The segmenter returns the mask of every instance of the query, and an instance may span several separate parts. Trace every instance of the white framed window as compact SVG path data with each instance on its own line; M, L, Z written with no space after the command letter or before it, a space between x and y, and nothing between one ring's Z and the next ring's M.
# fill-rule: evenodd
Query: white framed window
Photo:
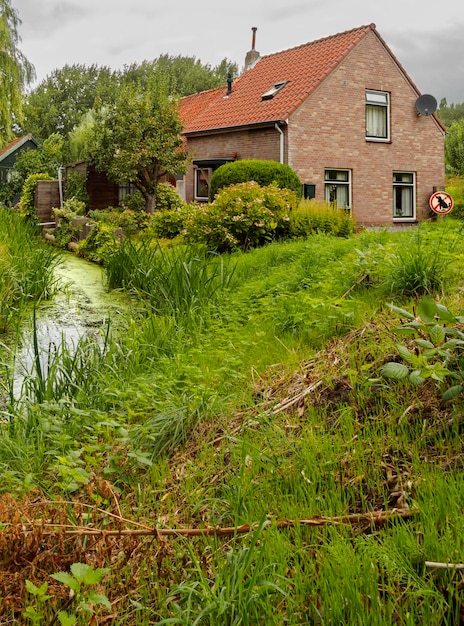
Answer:
M373 141L387 141L390 139L389 118L390 99L388 93L384 92L367 90L365 95L366 101L366 139Z
M415 220L415 174L412 172L393 172L393 217L397 220Z
M337 207L349 210L351 206L351 171L347 170L325 169L325 200L336 205Z
M213 170L212 168L202 168L198 167L195 171L195 183L194 194L196 200L205 201L209 200L209 191L211 178Z

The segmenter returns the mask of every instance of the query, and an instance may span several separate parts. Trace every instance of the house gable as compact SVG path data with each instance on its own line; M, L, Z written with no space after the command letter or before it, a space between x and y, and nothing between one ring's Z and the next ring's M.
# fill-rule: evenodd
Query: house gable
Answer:
M15 163L17 158L23 151L38 148L38 142L33 138L32 134L28 134L21 137L19 137L13 140L0 151L0 182L7 180L9 171L13 169Z

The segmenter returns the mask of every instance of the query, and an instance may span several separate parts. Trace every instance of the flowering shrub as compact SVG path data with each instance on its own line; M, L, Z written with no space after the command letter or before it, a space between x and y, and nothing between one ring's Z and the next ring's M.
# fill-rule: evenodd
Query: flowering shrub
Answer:
M122 210L122 207L108 207L107 209L90 211L90 215L93 221L98 222L104 222L113 226L113 229L120 228L123 230L125 236L130 236L139 232L139 230L146 228L148 221L148 215L144 212L135 211L127 208Z
M296 194L290 190L280 189L274 184L262 188L257 182L246 182L224 188L218 194L213 203L199 206L186 216L184 227L184 235L187 242L204 243L211 249L225 251L255 247L282 236L288 232L289 214L299 204Z
M181 209L184 203L175 187L169 183L165 182L157 184L157 190L156 211L160 211Z
M184 205L176 209L156 211L151 217L148 232L157 239L173 239L178 236L183 232L185 219L189 211L196 210L197 205Z
M222 165L212 173L210 185L210 200L214 199L221 189L233 185L249 181L253 181L264 187L273 184L282 189L289 189L295 192L299 198L301 194L301 181L293 169L289 166L275 161L257 160L239 160Z

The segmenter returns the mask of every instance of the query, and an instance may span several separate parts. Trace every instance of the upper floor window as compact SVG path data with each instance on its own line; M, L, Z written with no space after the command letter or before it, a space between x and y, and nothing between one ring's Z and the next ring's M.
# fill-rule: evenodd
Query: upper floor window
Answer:
M366 138L370 140L389 140L389 95L387 92L373 91L368 90L366 93Z
M337 170L329 169L325 171L325 200L328 202L333 203L340 208L350 209L351 185L351 178L349 170Z
M396 219L411 220L415 218L415 176L413 172L393 172L393 217Z

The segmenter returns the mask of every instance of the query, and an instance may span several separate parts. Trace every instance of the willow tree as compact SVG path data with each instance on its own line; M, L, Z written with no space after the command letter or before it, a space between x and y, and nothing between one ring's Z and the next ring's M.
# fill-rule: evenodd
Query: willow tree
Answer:
M117 183L131 182L145 199L145 211L152 214L156 208L158 183L167 177L185 173L187 156L181 136L182 124L179 117L177 100L169 96L165 80L155 78L142 87L135 83L123 82L112 103L106 103L96 115L92 143L89 150L89 161L100 171L105 171L110 179Z
M22 103L23 89L33 80L35 72L33 67L18 48L20 41L18 30L21 21L16 10L11 7L11 0L0 0L0 146L13 137L13 129L15 122L20 122L22 118Z

